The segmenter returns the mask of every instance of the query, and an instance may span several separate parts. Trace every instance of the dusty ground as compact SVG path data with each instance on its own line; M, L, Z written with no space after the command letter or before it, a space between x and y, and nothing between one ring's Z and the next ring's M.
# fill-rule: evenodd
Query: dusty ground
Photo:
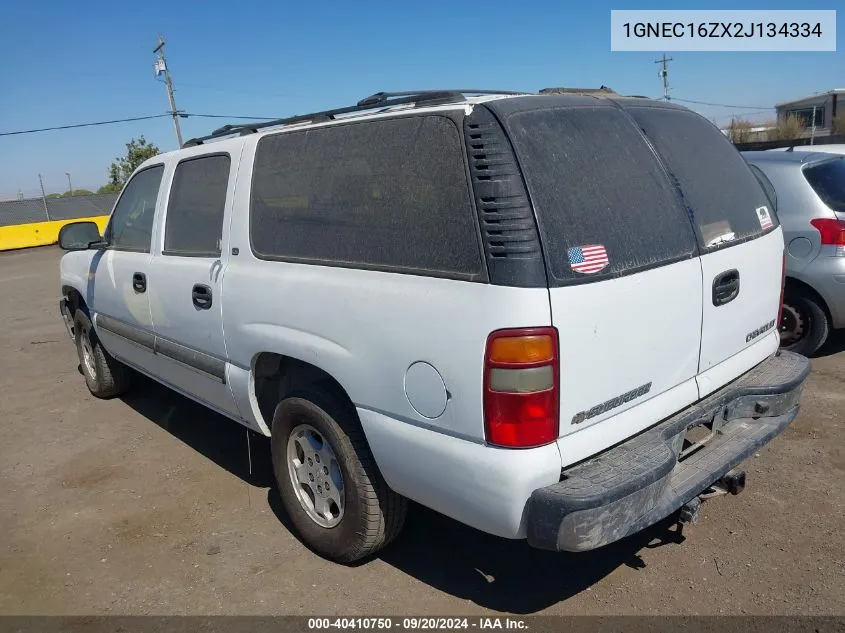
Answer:
M254 442L254 475L249 474L244 429L146 380L125 400L99 401L89 395L77 370L77 358L57 314L57 249L38 249L0 255L1 329L0 416L3 425L0 466L0 614L481 614L492 611L565 614L667 613L845 614L845 414L845 337L837 337L814 363L801 414L787 431L747 463L748 487L742 495L706 502L701 524L686 527L681 536L665 524L605 549L582 555L555 555L482 534L423 508L414 508L401 539L379 557L353 568L334 565L309 552L290 532L271 482L267 441Z

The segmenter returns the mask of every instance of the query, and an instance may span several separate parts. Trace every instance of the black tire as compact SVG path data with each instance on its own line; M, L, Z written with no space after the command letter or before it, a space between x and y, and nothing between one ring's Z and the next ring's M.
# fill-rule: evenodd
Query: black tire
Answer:
M281 498L286 511L304 543L322 556L340 563L350 563L372 554L389 544L401 531L407 511L407 500L390 489L379 472L353 409L336 396L324 392L309 391L296 393L286 398L276 407L272 428L271 444L273 467ZM300 424L308 424L318 431L328 442L336 457L344 482L345 506L339 523L333 527L323 527L310 517L300 502L288 471L287 445L292 431Z
M75 341L81 369L88 388L92 395L98 398L107 399L121 395L127 391L130 385L131 373L130 369L111 356L103 347L94 330L89 317L81 308L75 312L74 323ZM90 344L93 361L93 373L89 368L83 349L86 339Z
M824 307L814 298L803 292L797 291L785 294L783 312L780 327L782 344L782 348L802 355L809 356L816 352L826 341L830 332L830 320ZM787 339L783 338L786 334L790 335Z

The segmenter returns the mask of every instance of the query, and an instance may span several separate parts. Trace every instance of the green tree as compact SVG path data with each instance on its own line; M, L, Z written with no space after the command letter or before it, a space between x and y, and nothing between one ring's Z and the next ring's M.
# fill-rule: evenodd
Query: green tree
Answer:
M108 183L99 189L97 193L106 193L119 192L130 176L142 162L160 153L159 147L149 142L142 135L137 139L133 138L126 145L126 154L115 159L108 168Z

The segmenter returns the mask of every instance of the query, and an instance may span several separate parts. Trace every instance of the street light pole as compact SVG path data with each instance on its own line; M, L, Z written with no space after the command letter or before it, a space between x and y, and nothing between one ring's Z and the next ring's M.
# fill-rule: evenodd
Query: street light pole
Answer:
M39 172L38 176L41 190L42 194L42 199L45 212L48 221L51 221L50 212L49 214L48 204L44 188L42 176Z
M69 193L70 197L73 197L73 190L71 180L71 174L67 172L64 173L66 174L68 181L69 189Z

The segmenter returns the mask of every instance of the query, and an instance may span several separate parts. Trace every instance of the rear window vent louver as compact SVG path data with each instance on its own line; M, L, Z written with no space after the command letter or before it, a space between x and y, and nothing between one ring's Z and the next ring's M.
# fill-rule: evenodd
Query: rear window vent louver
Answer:
M513 150L499 123L488 109L478 105L464 121L464 131L474 195L480 221L482 238L491 282L499 285L540 287L546 284L544 265L535 218Z

